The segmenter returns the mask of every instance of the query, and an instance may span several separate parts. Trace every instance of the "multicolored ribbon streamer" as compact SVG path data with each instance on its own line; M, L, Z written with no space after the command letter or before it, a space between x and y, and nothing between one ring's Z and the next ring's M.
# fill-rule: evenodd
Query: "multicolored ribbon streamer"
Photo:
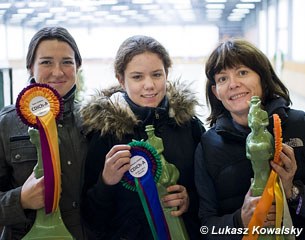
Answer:
M158 197L158 192L156 186L150 173L148 172L147 176L141 179L135 178L135 181L138 193L148 221L153 235L154 239L162 240L166 240L171 239L169 231L163 211L163 210Z
M37 121L40 137L41 146L42 152L43 166L44 172L45 194L45 210L46 214L56 211L58 208L61 190L61 178L60 174L61 172L59 152L58 145L58 138L56 122L51 112L48 112L47 114L41 117L37 117Z
M149 144L143 141L134 141L129 144L131 147L131 159L136 158L135 162L131 167L130 171L126 172L122 180L123 186L130 190L137 191L139 195L141 202L153 236L155 240L169 240L171 239L168 227L163 211L158 195L158 191L156 185L161 174L162 166L160 161L160 157L155 149ZM137 170L139 171L134 175L132 172ZM139 173L139 178L135 176Z
M61 190L61 175L60 160L58 142L58 136L57 132L56 119L58 119L62 111L62 105L61 98L55 89L45 84L36 83L30 85L22 90L18 96L16 103L16 110L21 120L27 125L38 129L39 131L42 154L44 176L45 194L45 213L47 214L55 212L58 208Z

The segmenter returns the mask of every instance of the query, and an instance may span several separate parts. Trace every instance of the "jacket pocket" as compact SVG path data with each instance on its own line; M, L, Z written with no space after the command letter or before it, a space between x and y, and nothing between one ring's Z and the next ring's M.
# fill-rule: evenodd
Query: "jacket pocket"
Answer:
M29 161L37 161L37 155L36 148L34 144L30 142L29 136L15 136L10 138L10 152L11 162L14 164L21 163Z

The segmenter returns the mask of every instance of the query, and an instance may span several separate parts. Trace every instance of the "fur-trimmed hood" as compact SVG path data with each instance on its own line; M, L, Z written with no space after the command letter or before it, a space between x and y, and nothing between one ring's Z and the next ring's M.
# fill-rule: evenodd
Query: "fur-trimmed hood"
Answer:
M134 126L139 124L140 120L138 120L126 101L123 96L124 91L119 85L98 92L82 107L81 114L85 128L89 132L93 130L101 131L101 135L111 134L115 134L118 139L121 139L124 134L132 134L134 130ZM199 104L194 92L191 91L189 85L181 83L180 80L172 83L168 82L167 87L167 94L169 105L169 117L174 119L177 125L182 125L192 119L195 115L195 107Z

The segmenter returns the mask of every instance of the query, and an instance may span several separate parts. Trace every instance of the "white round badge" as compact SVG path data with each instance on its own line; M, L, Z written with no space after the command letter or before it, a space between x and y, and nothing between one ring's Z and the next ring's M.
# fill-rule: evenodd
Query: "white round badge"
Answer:
M47 99L41 96L36 96L38 97L34 97L30 102L30 109L32 113L36 116L40 117L46 115L50 110L50 104Z
M148 164L145 158L141 157L143 156L135 155L137 156L133 156L130 160L131 168L130 166L129 172L133 177L138 178L139 178L145 175L148 170Z

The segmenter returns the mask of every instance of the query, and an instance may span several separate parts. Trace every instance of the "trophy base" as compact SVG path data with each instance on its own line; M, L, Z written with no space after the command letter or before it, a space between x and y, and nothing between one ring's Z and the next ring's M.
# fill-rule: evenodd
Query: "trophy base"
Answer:
M21 239L24 240L33 240L38 239L43 240L41 239L48 240L73 240L72 236L66 228L63 222L61 216L60 211L59 209L53 213L49 214L45 214L44 209L38 209L37 212L36 219L33 226L29 232Z

